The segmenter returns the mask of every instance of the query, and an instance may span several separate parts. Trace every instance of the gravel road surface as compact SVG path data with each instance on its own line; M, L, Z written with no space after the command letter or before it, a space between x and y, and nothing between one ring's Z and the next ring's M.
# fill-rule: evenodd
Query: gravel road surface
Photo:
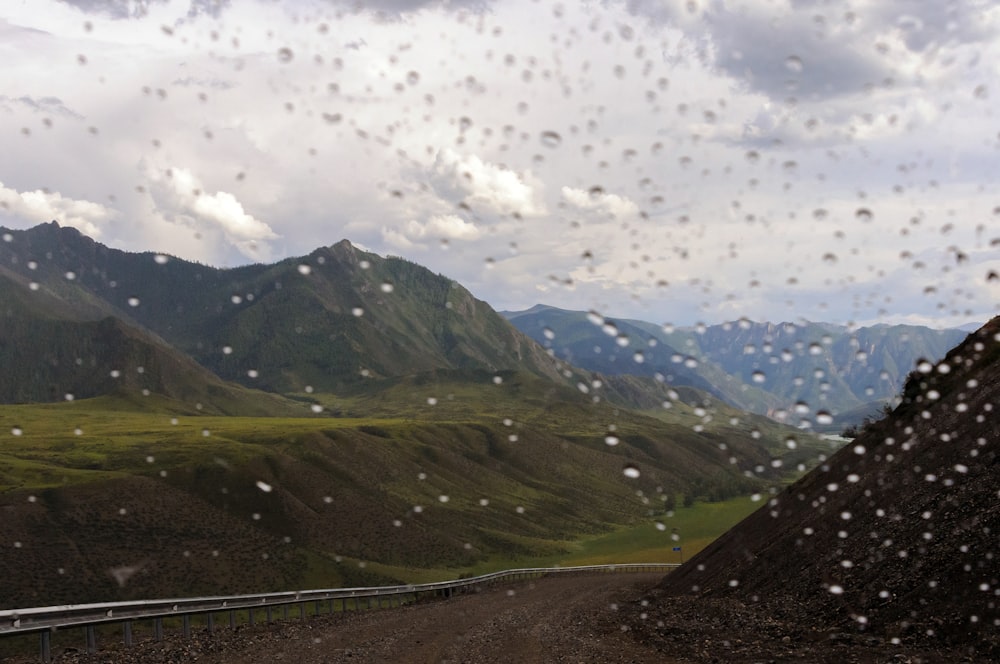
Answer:
M199 630L188 641L173 633L163 642L146 641L128 650L113 644L93 655L77 652L60 653L55 662L82 664L118 664L199 662L205 664L242 664L250 662L293 662L297 664L331 664L343 662L485 663L536 662L567 662L656 663L671 662L663 654L634 640L619 618L617 606L636 600L663 577L655 574L559 575L403 608L354 612L278 622L269 625L241 626L234 632L221 628L211 635Z

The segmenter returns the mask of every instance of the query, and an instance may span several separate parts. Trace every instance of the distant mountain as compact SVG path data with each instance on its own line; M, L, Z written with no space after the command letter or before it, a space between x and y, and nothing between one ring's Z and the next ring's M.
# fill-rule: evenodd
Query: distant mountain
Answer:
M695 339L702 354L745 382L762 381L761 386L780 397L786 404L802 402L834 412L839 412L879 399L888 401L897 395L908 372L914 369L919 360L937 360L965 337L966 333L959 330L935 330L924 327L902 325L865 327L854 330L819 324L768 324L743 322L739 324L709 326L702 334L686 335Z
M606 373L657 376L671 384L696 386L732 404L759 413L773 413L780 408L791 414L791 420L812 419L829 420L825 413L866 412L897 395L905 377L920 360L940 358L966 335L962 330L937 330L915 326L878 326L854 329L823 323L757 323L745 321L695 328L667 328L644 321L611 319L595 314L539 305L523 312L503 312L514 325L576 366Z
M995 590L1000 582L995 558L1000 522L996 491L1000 483L1000 456L993 412L1000 396L1000 319L994 319L947 354L939 364L925 366L906 381L901 404L885 419L870 427L862 436L786 490L664 580L661 588L666 595L696 593L703 597L741 600L769 617L779 614L814 629L867 633L870 638L969 647L968 654L994 661L1000 652L997 628L1000 617Z
M668 384L695 387L742 409L761 412L778 407L781 402L777 397L727 374L720 366L693 356L687 348L682 352L668 342L660 330L650 330L644 322L605 318L599 314L565 310L543 305L520 312L501 312L513 325L539 343L552 349L558 357L576 366L609 375L634 375L655 378Z

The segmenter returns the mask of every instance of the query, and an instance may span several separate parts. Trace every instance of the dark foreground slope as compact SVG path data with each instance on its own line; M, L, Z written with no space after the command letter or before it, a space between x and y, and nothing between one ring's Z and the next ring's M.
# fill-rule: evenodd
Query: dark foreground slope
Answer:
M929 649L956 648L962 653L989 658L1000 657L1000 492L1000 460L994 408L1000 401L1000 319L995 319L950 352L938 366L925 365L908 379L902 404L890 415L803 479L777 495L766 505L662 582L656 601L663 606L681 601L673 596L695 594L704 616L727 614L731 630L737 624L732 615L743 615L742 620L784 622L787 639L864 639L864 644L916 644ZM661 630L650 638L669 640L668 631Z

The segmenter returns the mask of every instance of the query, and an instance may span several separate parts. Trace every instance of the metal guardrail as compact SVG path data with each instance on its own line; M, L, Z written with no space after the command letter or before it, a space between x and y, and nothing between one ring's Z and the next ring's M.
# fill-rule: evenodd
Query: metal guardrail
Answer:
M504 581L518 581L553 574L594 572L607 573L666 571L676 568L678 564L645 563L633 564L511 569L470 578L443 582L389 586L327 589L239 595L53 606L7 610L0 610L0 637L36 633L40 635L40 657L42 662L51 662L51 636L54 631L83 627L87 652L96 653L96 626L111 623L122 623L124 643L127 647L133 645L132 626L135 621L152 620L155 640L163 639L163 618L181 618L184 637L190 637L192 615L205 615L207 630L215 629L215 614L228 612L229 626L235 628L237 611L247 611L249 624L254 624L256 610L264 610L268 623L274 619L273 608L281 607L283 618L287 619L289 606L298 605L300 618L306 617L306 603L315 602L315 613L319 614L325 601L331 614L336 610L335 603L339 601L341 611L348 610L348 600L352 601L355 609L362 608L358 600L364 600L368 608L382 607L384 597L390 606L399 606L407 600L414 601L425 595L449 597L456 592L466 592Z

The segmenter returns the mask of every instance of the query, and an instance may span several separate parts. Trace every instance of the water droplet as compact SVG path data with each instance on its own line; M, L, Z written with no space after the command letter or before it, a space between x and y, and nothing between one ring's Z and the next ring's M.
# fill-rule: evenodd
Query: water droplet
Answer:
M272 485L269 484L259 479L256 483L257 488L266 493L270 493L273 489Z
M278 50L277 55L279 62L286 64L292 61L294 54L290 48L286 47L283 47Z
M502 384L503 380L502 376L497 375L492 378L494 384L498 385Z
M166 264L169 260L169 257L167 255L159 254L154 255L154 260L157 264L162 265Z
M256 378L259 376L259 372L255 369L251 369L247 371L247 376L251 378Z
M428 397L426 401L428 405L432 406L437 405L438 401L438 399L434 397Z
M406 82L410 85L416 85L420 80L420 74L416 71L411 70L407 73L406 78Z
M11 430L11 434L14 436L21 436L23 433L23 429L19 426L14 426Z
M385 293L391 293L394 291L394 287L392 283L387 282L383 282L380 286L381 291Z
M322 412L323 410L323 406L319 404L312 404L310 407L312 412L318 414Z
M550 148L557 148L561 143L562 139L559 133L550 130L548 131L543 131L540 136L542 144Z
M640 471L635 465L631 464L626 464L623 468L622 472L625 477L633 479L640 477Z
M844 590L842 586L834 584L829 587L829 592L835 595L839 595L843 594Z
M364 315L364 309L360 307L354 307L351 311L352 315L356 317L360 317Z
M551 340L555 338L555 333L550 327L545 327L543 330L543 335L546 339Z
M138 307L140 304L140 299L137 297L133 296L128 298L127 302L129 306L134 307Z
M442 494L438 496L438 498L439 502L444 503L445 503L449 502L450 498L448 495Z
M71 271L67 271L64 275L66 279L71 281L76 279L76 275L75 273Z
M620 443L620 439L616 436L610 434L605 437L604 442L609 446L615 446Z
M762 383L766 381L766 374L761 371L754 371L751 376L753 382L758 383Z
M299 273L303 275L307 275L311 274L312 269L310 265L304 264L300 264L297 268Z
M855 213L855 217L860 221L866 223L871 221L873 217L872 211L867 208L858 208Z
M785 63L786 68L791 71L797 73L803 71L803 64L802 59L795 55L792 55L786 58Z
M233 350L234 349L230 346L225 346L221 349L224 355L228 355L232 354Z
M833 418L832 414L827 411L821 410L816 413L816 420L818 424L825 425L829 425L833 423Z
M489 505L489 500L485 498L481 498L479 501L479 505L484 507Z

